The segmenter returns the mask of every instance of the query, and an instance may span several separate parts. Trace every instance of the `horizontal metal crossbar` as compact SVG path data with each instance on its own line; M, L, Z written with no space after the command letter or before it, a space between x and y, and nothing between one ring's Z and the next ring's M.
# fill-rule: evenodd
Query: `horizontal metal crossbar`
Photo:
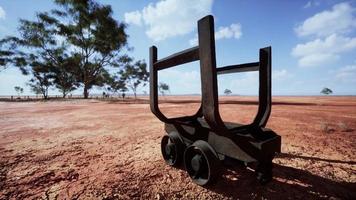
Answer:
M248 63L236 65L233 65L221 67L216 69L217 70L217 74L225 74L236 73L243 72L254 71L258 71L259 69L259 62L254 62L252 63Z
M161 70L169 68L174 66L183 64L194 61L199 60L199 48L198 46L196 47L190 48L180 52L176 53L165 58L161 59L154 63L154 67L158 70Z

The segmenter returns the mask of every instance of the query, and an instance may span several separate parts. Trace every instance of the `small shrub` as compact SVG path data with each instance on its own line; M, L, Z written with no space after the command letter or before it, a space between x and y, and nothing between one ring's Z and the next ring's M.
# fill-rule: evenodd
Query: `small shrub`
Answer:
M343 132L351 132L354 130L350 128L347 124L343 122L339 122L338 125L338 126L341 130Z
M334 129L332 129L329 123L324 121L323 120L320 124L320 129L321 127L322 132L326 133L330 133L334 131Z

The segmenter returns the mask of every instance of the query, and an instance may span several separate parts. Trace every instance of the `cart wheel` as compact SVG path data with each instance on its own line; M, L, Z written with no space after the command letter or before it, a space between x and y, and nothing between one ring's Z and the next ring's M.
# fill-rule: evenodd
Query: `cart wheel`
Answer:
M172 132L167 135L163 136L162 140L161 141L161 151L164 159L167 164L171 166L175 166L175 167L180 165L182 160L184 148L184 145L178 134L176 132Z
M256 170L257 180L258 180L260 184L264 185L271 181L273 176L272 173L272 168L273 164L271 159L270 161L264 162L262 162L258 163Z
M186 149L184 155L184 161L186 170L193 181L197 184L203 186L214 182L219 174L221 168L220 165L220 161L216 153L213 149L206 141L198 140Z

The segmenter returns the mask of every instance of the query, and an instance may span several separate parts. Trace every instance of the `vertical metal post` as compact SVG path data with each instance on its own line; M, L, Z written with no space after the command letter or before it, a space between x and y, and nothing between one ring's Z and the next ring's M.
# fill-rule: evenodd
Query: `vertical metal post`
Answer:
M254 126L261 127L265 127L271 112L271 58L271 47L268 47L260 49L259 54L260 65L259 70L259 104L258 111L253 123L251 124Z
M209 125L214 129L220 129L225 128L224 124L221 119L219 113L218 90L217 81L216 60L215 49L214 26L214 21L213 16L209 15L198 21L199 49L200 66L201 74L201 78L203 113L204 116Z
M169 121L168 120L159 110L158 103L158 70L154 68L154 63L157 62L157 49L155 46L151 46L153 47L150 47L150 61L149 65L150 69L150 108L152 112L153 113L161 120L165 122Z

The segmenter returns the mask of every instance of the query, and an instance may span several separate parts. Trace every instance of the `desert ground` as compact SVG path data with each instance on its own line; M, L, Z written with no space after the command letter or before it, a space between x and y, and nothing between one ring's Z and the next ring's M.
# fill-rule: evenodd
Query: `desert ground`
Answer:
M254 172L242 166L232 166L225 168L222 176L216 183L208 187L202 187L194 184L184 170L167 166L161 156L160 147L161 138L165 133L163 124L151 113L147 99L139 100L85 100L75 99L62 101L0 102L0 199L356 199L356 97L274 97L271 116L267 126L282 136L282 153L277 155L274 161L274 178L269 184L262 186L256 181ZM220 110L224 120L243 123L249 123L253 118L257 110L256 97L221 97ZM200 106L198 97L171 97L162 98L161 109L169 116L180 116L193 113Z

